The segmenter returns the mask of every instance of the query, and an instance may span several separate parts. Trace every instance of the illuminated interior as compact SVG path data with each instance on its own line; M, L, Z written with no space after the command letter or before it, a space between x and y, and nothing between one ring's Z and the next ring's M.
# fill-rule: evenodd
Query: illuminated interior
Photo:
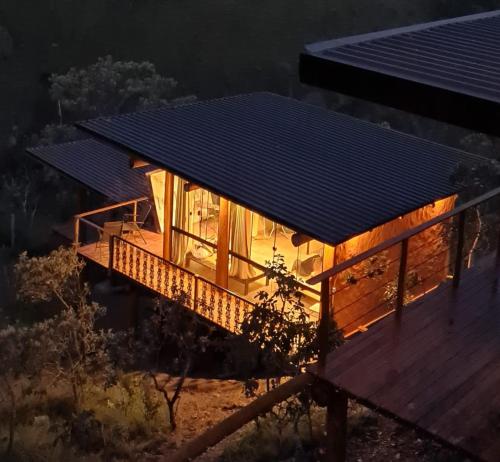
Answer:
M355 237L334 248L317 241L306 238L297 246L291 241L295 231L237 204L229 202L229 245L228 288L251 299L261 290L273 291L273 287L265 277L264 270L266 265L276 255L282 255L288 269L302 285L305 305L313 311L319 312L320 286L308 286L306 281L319 273L417 225L452 208L456 199L452 196L407 214ZM216 275L220 196L176 176L174 180L172 212L172 261L211 281L215 281ZM159 231L163 232L163 215L165 172L158 170L148 174L150 179ZM350 294L364 290L362 283ZM436 236L429 236L429 242L436 242Z
M294 231L270 220L237 204L230 203L229 208L230 237L229 242L229 288L250 297L267 286L264 270L266 265L277 253L283 256L288 269L303 283L309 278L321 272L324 268L323 261L324 245L317 241L311 240L297 247L291 241ZM187 181L174 176L172 261L214 282L217 257L217 244L219 213L219 196L200 187L193 187ZM158 170L148 174L151 184L159 229L163 232L163 212L165 172ZM306 291L305 303L310 304L319 302L319 287L310 288L314 291Z

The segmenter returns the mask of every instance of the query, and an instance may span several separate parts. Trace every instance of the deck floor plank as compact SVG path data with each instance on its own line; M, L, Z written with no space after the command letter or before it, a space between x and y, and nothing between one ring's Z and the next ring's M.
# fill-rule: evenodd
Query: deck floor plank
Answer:
M495 279L500 272L492 267L489 263L478 269L464 271L460 287L456 290L448 283L406 307L400 325L392 314L366 332L355 337L329 355L324 372L312 369L335 386L346 391L353 397L375 408L379 409L458 447L481 460L491 462L500 460L500 297Z

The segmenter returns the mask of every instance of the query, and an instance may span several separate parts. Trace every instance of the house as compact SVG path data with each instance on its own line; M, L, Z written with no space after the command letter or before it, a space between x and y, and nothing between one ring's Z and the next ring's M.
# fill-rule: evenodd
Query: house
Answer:
M459 449L471 460L494 462L500 460L499 420L500 406L498 391L500 387L500 298L499 287L500 269L499 186L352 259L314 277L309 283L321 282L327 294L333 278L351 271L353 267L369 263L394 246L399 248L395 311L363 335L357 336L335 351L320 356L319 366L311 370L316 378L330 385L330 393L326 396L329 434L326 460L341 462L346 458L347 402L352 399L423 432L449 446ZM500 11L484 13L338 39L307 45L301 57L300 77L304 82L495 136L499 136L500 96ZM451 248L448 274L452 278L419 298L412 297L408 267L411 243L418 235L440 226ZM424 258L435 263L438 252Z
M271 93L256 93L79 122L76 126L90 136L88 140L29 149L30 154L113 200L114 204L75 216L75 244L80 255L168 297L181 290L187 293L187 306L229 330L236 331L245 312L253 307L255 294L261 290L272 290L272 281L266 280L265 265L279 253L300 283L311 319L317 319L320 306L321 286L310 280L328 269L455 207L457 192L449 177L458 163L475 163L479 157ZM355 333L393 310L391 287L398 273L397 256L400 248L389 249L370 269L365 264L342 278L335 277L331 284L336 288L333 317L346 334ZM447 279L449 261L448 242L443 237L443 226L434 227L411 242L409 259L422 283L410 295L415 299ZM132 230L127 212L143 218ZM425 254L439 254L430 262ZM350 291L341 289L355 284Z
M500 128L497 122L500 116L498 76L500 65L497 31L500 26L500 10L488 12L330 40L307 45L300 58L300 76L302 82L385 105L440 121L496 136L500 136Z

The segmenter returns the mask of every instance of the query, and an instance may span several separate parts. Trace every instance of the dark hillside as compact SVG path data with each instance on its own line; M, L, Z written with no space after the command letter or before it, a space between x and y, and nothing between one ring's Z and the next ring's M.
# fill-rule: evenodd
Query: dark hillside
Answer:
M495 7L496 1L477 0L473 2L422 0L418 2L407 0L256 0L249 2L234 0L211 0L203 2L188 0L0 0L0 25L7 29L13 40L13 52L9 58L0 60L0 146L4 144L14 124L19 126L21 132L30 131L55 118L46 94L47 77L53 72L63 72L72 66L83 66L95 62L98 57L111 53L116 59L153 61L160 73L173 76L189 92L204 98L264 89L286 94L297 90L296 67L297 56L304 43L342 35L401 25Z

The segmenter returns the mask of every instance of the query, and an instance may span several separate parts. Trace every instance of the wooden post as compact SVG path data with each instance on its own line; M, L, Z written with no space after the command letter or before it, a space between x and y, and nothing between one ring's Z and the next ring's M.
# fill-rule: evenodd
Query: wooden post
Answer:
M113 275L114 261L114 236L112 233L109 237L109 245L108 266L108 275L111 279L112 273Z
M401 317L401 312L404 305L405 288L406 278L406 272L408 255L408 251L409 243L408 239L404 239L401 243L401 247L400 262L398 278L397 292L396 303L396 318L399 320Z
M164 196L164 205L163 210L164 216L163 225L163 258L166 260L171 260L172 250L172 230L173 208L174 179L174 175L166 170L165 173Z
M346 458L347 423L347 417L348 399L345 392L335 390L328 396L326 422L326 445L324 459L325 462L345 462Z
M462 260L465 235L465 229L466 209L459 214L458 232L457 247L455 263L455 269L453 277L453 287L458 288L460 281L463 263Z
M138 217L138 201L136 200L133 205L133 221L137 221Z
M228 288L229 246L229 201L221 196L220 199L219 213L218 226L217 250L216 273L216 284L224 288Z
M79 214L87 212L88 208L88 192L85 186L79 186L77 194L77 209ZM79 238L77 242L80 242L80 238L83 243L87 242L88 235L87 231L88 231L86 226L83 226L79 233Z
M74 219L74 239L73 243L76 249L77 247L78 249L80 242L80 235L79 237L80 229L80 221L78 216L75 216Z
M335 247L325 244L324 245L323 266L323 271L325 271L331 268L335 265Z
M318 364L321 372L323 372L326 364L326 358L328 354L329 339L330 313L330 304L331 300L330 293L330 278L326 278L321 283L320 320L318 328L319 346Z

